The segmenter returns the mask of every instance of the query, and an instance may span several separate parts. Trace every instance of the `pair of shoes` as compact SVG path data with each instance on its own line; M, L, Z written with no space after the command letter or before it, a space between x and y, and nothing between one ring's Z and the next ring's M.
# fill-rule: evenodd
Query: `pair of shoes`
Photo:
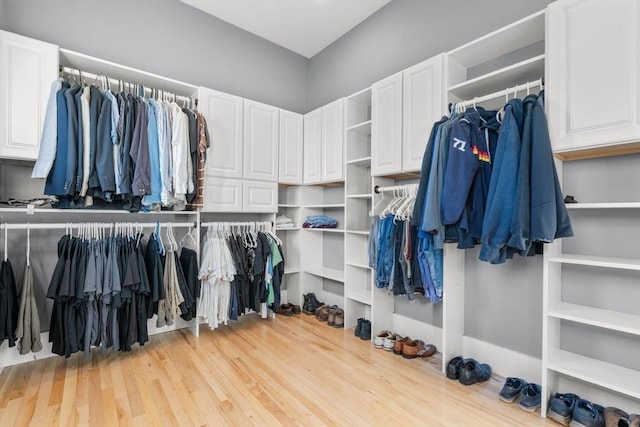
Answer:
M394 336L394 334L390 331L387 330L380 332L375 336L374 341L374 347L378 349L382 349L384 346L385 340Z
M508 403L512 403L519 398L519 407L528 412L533 412L539 409L541 405L542 390L540 385L528 382L520 378L512 377L508 377L502 389L499 394L500 400Z
M397 336L394 345L393 349L393 353L397 355L402 355L403 353L403 349L405 344L411 341L412 340L408 336L404 337Z
M327 321L328 326L331 326L337 328L344 328L344 311L337 306L333 306L329 308L329 313Z
M293 310L293 305L289 303L285 304L281 304L276 310L276 314L284 315L285 316L290 317L294 315Z
M622 410L614 407L608 407L604 409L604 419L606 427L640 427L640 415L636 414L628 414Z
M576 405L576 402L581 399L578 395L571 393L567 393L563 394L559 393L555 393L549 400L549 407L547 417L568 427L572 419L572 415Z
M304 303L302 309L303 312L308 315L314 315L319 307L323 306L325 303L318 301L314 293L309 293L304 296Z
M447 377L450 379L457 379L462 385L471 385L480 382L487 381L491 376L491 367L487 364L482 364L471 358L467 359L463 359L462 356L457 356L450 360L447 366Z
M412 341L405 342L402 347L402 357L408 359L412 359L418 357L429 357L433 355L437 350L436 346L431 344L426 344L421 340L410 340Z
M571 420L568 426L575 427L605 427L604 412L604 408L600 405L588 401L584 399L577 399L571 415Z
M337 307L338 306L334 306L322 305L316 309L315 314L317 320L323 322L327 322L329 318L329 314L331 309L335 307L336 309Z
M371 340L371 322L368 320L360 317L357 321L357 325L355 329L355 336L358 336L362 340Z

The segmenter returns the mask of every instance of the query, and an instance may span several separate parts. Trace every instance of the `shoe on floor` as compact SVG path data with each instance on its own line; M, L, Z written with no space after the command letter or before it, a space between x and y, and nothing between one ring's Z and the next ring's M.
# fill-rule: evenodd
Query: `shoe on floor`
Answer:
M327 322L329 318L330 311L330 307L326 305L325 305L317 309L316 311L316 315L317 319L318 320L322 322Z
M281 304L276 311L277 314L283 315L289 317L293 316L293 309L291 304Z
M394 334L390 331L386 330L385 331L379 332L374 339L374 347L378 349L382 349L384 345L384 342L387 337L387 336L391 336Z
M522 390L528 383L524 380L519 378L513 377L508 377L505 382L503 387L499 394L500 400L507 403L513 403L519 396Z
M393 350L393 353L397 355L402 355L403 351L403 347L405 343L409 342L412 340L408 336L398 339L396 339Z
M359 336L361 340L371 340L371 326L372 328L371 321L370 321L366 319L363 319Z
M357 324L354 331L354 335L358 337L360 337L362 329L362 325L364 318L358 318L357 320Z
M459 372L464 360L462 356L456 356L449 361L447 365L446 374L447 378L454 380L457 380L459 377Z
M572 427L605 427L604 416L603 414L604 408L598 404L592 403L584 399L578 399L572 414L572 419L569 425Z
M337 309L335 314L334 317L334 322L333 327L336 328L344 328L344 310L340 309Z
M403 338L399 335L395 334L392 334L385 337L383 344L383 350L388 351L392 351L394 348L396 340Z
M539 409L541 405L541 386L533 383L529 383L522 388L520 395L518 406L522 409L527 412L533 412Z
M421 340L413 340L408 342L404 343L402 353L403 358L412 359L418 357L429 357L434 354L437 350L435 346L431 344L426 344Z
M569 426L576 403L580 398L578 395L570 393L562 394L556 393L549 399L549 409L547 415L547 417L557 422L566 426Z
M612 407L606 407L603 413L606 427L630 427L631 423L629 414L618 408Z
M334 326L336 313L339 308L337 305L333 305L329 307L329 313L327 321L328 326Z
M640 415L638 414L631 414L629 417L630 423L630 427L640 427Z
M487 364L482 364L473 359L465 359L459 371L459 382L464 385L471 385L480 382L487 381L491 375L491 367Z
M291 306L293 314L301 314L301 308L300 306L295 304L289 303L290 307Z

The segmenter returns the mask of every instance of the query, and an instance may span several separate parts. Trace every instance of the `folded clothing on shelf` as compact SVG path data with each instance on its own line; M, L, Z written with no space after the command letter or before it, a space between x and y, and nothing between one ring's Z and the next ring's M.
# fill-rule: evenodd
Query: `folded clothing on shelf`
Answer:
M337 220L333 218L326 215L309 215L303 225L304 228L337 228Z
M281 215L276 217L276 227L280 229L291 228L295 228L294 223L292 219L284 215Z

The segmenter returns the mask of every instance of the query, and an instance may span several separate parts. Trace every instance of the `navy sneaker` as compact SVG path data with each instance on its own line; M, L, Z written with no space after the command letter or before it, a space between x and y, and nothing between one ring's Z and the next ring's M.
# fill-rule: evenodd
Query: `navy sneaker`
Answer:
M512 377L508 377L505 382L503 387L499 394L499 398L503 401L508 403L512 403L517 399L520 394L521 390L528 384L525 380L518 378Z
M473 359L465 359L459 371L459 382L464 385L471 385L480 382L487 381L491 375L491 367L487 364L482 364Z
M557 422L566 426L569 426L576 403L580 398L578 395L570 393L563 394L555 393L551 398L549 402L549 409L547 415L547 417L552 419Z
M519 404L518 404L520 408L528 412L533 412L539 409L541 405L541 385L530 383L522 388L520 396Z
M579 399L576 403L574 410L572 414L572 419L569 425L572 427L605 427L604 417L603 413L604 409L601 405L595 404L583 399Z
M457 380L459 376L459 372L461 367L464 362L463 356L456 356L449 361L447 365L446 374L447 378L454 380Z

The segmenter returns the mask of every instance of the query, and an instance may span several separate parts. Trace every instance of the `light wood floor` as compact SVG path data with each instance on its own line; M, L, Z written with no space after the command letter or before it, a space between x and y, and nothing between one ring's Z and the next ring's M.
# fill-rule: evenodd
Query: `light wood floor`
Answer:
M132 353L103 356L96 351L87 360L78 355L67 359L56 357L7 368L0 375L0 426L58 426L87 425L182 426L311 425L366 426L370 425L403 426L559 426L499 400L497 396L502 380L493 378L486 383L466 387L441 375L437 360L406 359L372 347L370 342L355 338L352 331L335 329L304 315L265 320L253 315L236 324L213 331L204 330L198 340L186 330L155 335L143 348L136 347Z

